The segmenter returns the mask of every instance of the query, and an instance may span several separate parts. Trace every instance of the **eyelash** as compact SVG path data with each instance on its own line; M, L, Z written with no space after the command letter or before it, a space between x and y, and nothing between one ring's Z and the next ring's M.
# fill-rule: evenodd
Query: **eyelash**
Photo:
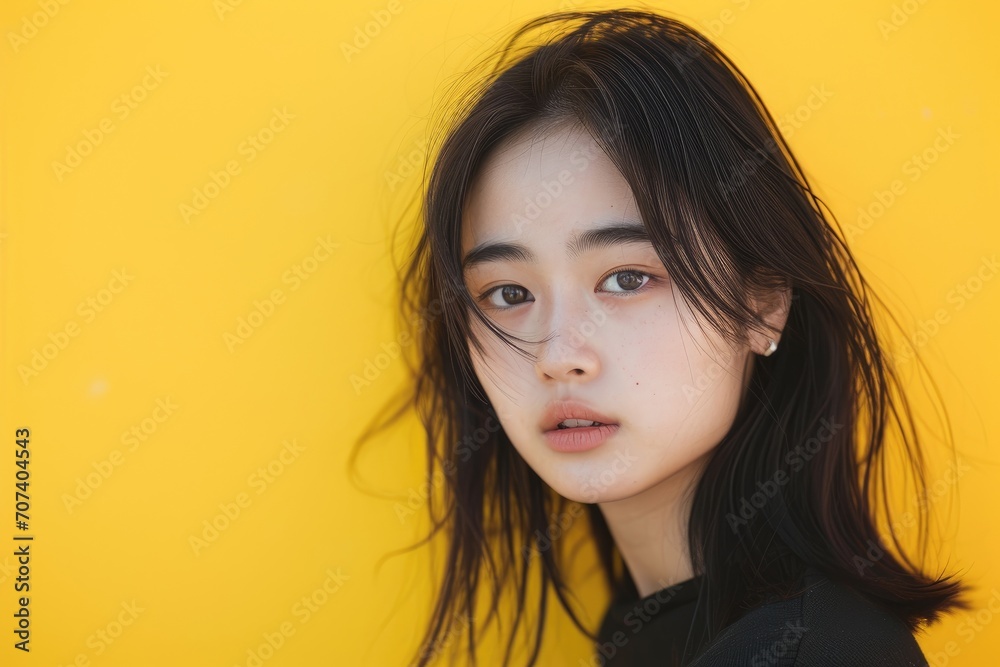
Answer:
M610 278L622 273L631 273L650 278L647 282L637 289L618 292L607 292L620 296L630 297L646 291L652 285L661 279L637 268L629 266L617 269L603 276L598 282L598 284L603 284ZM481 302L485 301L496 291L508 286L516 286L508 283L495 286L478 296L477 300ZM531 302L527 301L522 303L505 306L499 306L491 305L489 309L500 311L510 310Z

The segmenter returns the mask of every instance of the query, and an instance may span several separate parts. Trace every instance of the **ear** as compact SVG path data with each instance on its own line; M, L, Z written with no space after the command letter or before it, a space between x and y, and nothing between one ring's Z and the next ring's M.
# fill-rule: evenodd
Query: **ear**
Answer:
M771 329L760 330L755 328L750 331L749 336L750 348L754 353L764 355L770 347L769 341L774 341L776 345L780 341L781 333L785 326L792 301L792 288L787 284L781 287L773 288L760 294L752 299L752 305L755 310Z

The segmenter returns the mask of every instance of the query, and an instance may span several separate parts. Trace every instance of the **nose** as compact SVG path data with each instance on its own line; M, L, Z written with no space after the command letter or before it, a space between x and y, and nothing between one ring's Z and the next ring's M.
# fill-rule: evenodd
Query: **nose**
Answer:
M544 382L558 381L585 382L595 377L600 371L600 360L594 345L595 341L593 337L598 327L594 322L586 318L579 318L575 322L559 327L548 341L542 344L535 366L538 378Z

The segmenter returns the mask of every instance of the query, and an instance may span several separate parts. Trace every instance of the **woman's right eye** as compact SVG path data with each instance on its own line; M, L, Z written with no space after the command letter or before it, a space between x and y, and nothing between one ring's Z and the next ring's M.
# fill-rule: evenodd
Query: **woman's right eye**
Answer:
M489 290L479 297L480 300L486 300L494 309L501 310L506 310L531 301L529 292L525 289L517 285L500 285Z

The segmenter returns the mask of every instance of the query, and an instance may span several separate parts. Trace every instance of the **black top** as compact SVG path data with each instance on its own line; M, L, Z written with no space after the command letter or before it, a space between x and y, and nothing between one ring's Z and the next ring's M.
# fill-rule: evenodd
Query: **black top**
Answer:
M600 628L598 650L592 665L603 667L684 665L688 667L754 667L761 665L788 667L821 666L851 666L926 667L928 663L911 632L899 618L882 610L850 587L831 581L812 568L807 568L803 583L804 592L789 599L772 601L756 606L721 631L710 644L706 642L703 614L698 613L700 575L640 598L619 590L610 605Z

